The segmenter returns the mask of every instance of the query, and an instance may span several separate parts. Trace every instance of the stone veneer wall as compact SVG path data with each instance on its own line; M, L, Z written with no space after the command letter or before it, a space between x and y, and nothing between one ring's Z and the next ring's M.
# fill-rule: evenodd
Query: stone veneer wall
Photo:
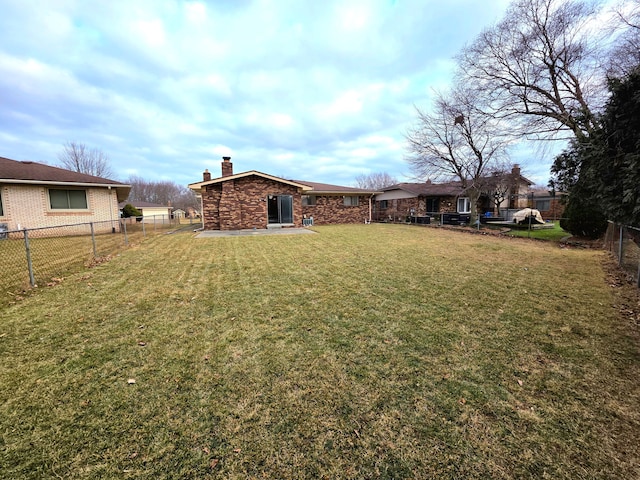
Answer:
M414 198L392 199L387 201L387 209L380 208L380 201L375 202L374 220L383 221L404 221L406 217L410 215L411 210L413 207L416 216L422 216L426 215L426 201L425 197L412 197ZM456 204L455 197L439 197L439 213L452 213L456 212Z
M302 206L302 213L308 218L312 216L315 224L321 225L326 224L363 223L369 220L369 196L359 196L359 205L355 206L345 206L343 196L341 195L327 195L325 196L316 196L316 205Z
M266 228L268 223L267 206L267 195L293 195L293 214L294 226L302 227L302 213L301 196L296 187L254 175L250 176L229 180L207 186L202 198L204 225L205 230L230 230L258 228L262 229Z

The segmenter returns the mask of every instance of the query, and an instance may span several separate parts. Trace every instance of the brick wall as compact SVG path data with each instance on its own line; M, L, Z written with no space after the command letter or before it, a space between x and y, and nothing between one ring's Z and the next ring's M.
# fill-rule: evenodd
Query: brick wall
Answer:
M344 205L344 199L342 195L328 195L324 196L316 196L316 205L302 206L302 214L308 218L312 216L315 224L321 225L328 224L362 223L369 219L369 196L359 196L359 204L356 206L348 206Z
M561 201L561 197L554 197L556 198L550 197L535 197L534 206L531 208L537 208L544 220L551 220L558 219L562 218L564 211L565 205ZM544 200L548 201L549 207L548 209L540 209L540 200Z
M296 187L254 175L248 176L208 185L202 195L204 226L205 230L233 230L259 228L263 229L267 227L268 221L267 199L268 195L293 195L293 214L294 226L302 227L302 213L301 196Z
M48 189L43 186L19 185L1 185L0 189L3 205L3 216L0 216L0 223L7 223L10 231L20 228L36 228L49 227L69 224L110 221L119 219L119 213L116 189L98 188L85 188L87 199L87 210L72 211L68 210L55 210L50 208ZM103 227L110 232L111 228L108 224ZM66 188L63 186L56 186L56 188Z

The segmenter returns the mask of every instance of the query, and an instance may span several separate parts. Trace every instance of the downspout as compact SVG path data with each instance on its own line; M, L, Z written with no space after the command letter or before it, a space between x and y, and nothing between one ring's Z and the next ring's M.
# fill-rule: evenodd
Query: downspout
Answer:
M372 200L375 195L376 194L371 194L369 198L369 214L368 223L370 224L372 220Z
M201 229L204 230L205 228L204 206L204 194L201 188L201 195L200 193L201 201L201 213L200 211L201 218L201 222L202 224ZM206 191L206 186L205 188L205 193Z

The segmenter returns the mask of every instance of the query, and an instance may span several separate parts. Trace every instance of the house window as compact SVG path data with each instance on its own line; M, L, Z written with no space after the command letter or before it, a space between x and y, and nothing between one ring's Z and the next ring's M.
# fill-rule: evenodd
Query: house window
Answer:
M317 197L314 195L302 195L302 205L305 206L315 206L317 201Z
M470 213L471 209L470 208L470 199L467 197L460 197L462 198L458 198L457 205L457 212L460 213Z
M388 200L381 200L379 203L380 210L381 209L387 209L388 207Z
M0 217L4 216L3 208L2 197L2 192L0 187Z
M540 211L546 211L550 210L550 200L546 199L548 200L536 200L535 203L535 209L539 210Z
M49 189L50 207L52 209L73 209L75 210L82 209L86 210L88 207L86 194L86 190L73 190L53 189Z
M358 206L359 204L359 197L357 196L345 196L344 199L344 205L347 206Z
M426 201L426 212L432 213L436 213L439 212L439 198L427 198Z

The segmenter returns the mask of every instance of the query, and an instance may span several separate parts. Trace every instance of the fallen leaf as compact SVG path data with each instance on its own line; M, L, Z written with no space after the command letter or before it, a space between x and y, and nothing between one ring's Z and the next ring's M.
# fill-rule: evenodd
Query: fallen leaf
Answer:
M459 403L463 405L466 404L466 399L464 398L460 398Z
M523 386L523 381L519 379L517 379L517 384L518 382L519 386Z
M237 448L232 451L235 453L240 453L241 451L241 449L239 448Z
M132 378L129 378L127 381L128 384L135 384L136 382L136 380Z
M213 469L218 465L219 461L218 459L212 459L210 462L210 468Z
M143 347L146 346L146 342L140 341L139 340L138 345Z

